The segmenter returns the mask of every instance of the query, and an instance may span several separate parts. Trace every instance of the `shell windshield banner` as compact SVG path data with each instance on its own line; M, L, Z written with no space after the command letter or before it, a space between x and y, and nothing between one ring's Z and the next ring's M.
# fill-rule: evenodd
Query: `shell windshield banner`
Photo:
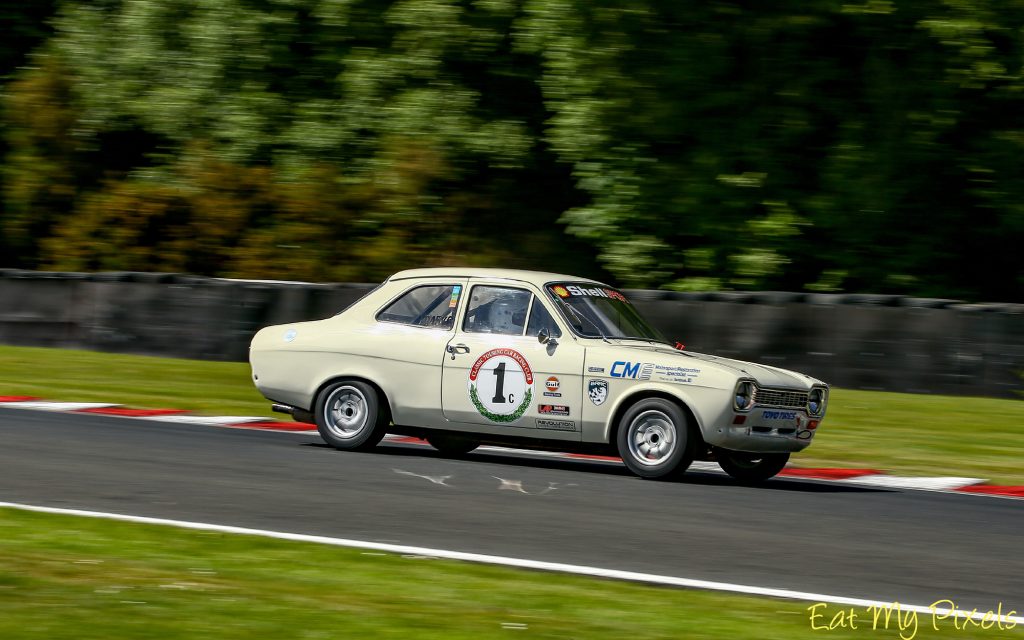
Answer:
M614 289L608 287L595 285L594 283L556 283L548 286L549 290L556 296L563 299L586 297L611 299L629 303L628 299L620 292Z

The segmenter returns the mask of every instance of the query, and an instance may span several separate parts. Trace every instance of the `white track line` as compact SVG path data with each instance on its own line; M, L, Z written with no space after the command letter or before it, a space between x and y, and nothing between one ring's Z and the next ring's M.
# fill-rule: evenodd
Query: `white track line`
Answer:
M703 461L694 461L687 470L699 471L702 472L724 474L724 472L718 464L717 462Z
M250 422L272 422L273 418L248 416L210 416L173 414L171 415L145 416L143 419L174 423L197 424L223 426L228 426L236 424L244 424Z
M858 485L905 489L913 489L935 491L951 491L963 487L983 483L985 479L961 477L909 477L880 474L840 480L839 482Z
M232 526L74 509L49 507L7 502L0 502L0 507L43 513L78 516L235 534L249 535L286 540L420 556L579 575L668 586L701 589L813 602L820 602L861 607L895 607L896 603L807 592L702 580L576 565L386 543L273 531ZM956 609L903 604L899 603L899 610L926 614L953 615L959 618L994 621L992 614ZM1009 615L1017 612L1011 611L999 617L1000 622L1016 624L1024 623L1024 616Z
M84 409L113 407L118 405L107 403L65 402L33 401L0 402L0 406L5 407L60 412L78 411Z

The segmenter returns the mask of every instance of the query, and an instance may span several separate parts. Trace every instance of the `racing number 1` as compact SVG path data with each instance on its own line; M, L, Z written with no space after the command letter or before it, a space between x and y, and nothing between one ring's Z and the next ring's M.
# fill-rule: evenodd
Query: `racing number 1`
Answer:
M492 402L497 404L506 402L503 392L504 377L506 364L505 362L501 362L493 371L497 379L496 384L494 397L492 398Z
M496 404L510 403L514 403L514 394L509 394L507 400L506 399L503 392L506 362L502 362L493 370L497 379L494 396L491 401Z

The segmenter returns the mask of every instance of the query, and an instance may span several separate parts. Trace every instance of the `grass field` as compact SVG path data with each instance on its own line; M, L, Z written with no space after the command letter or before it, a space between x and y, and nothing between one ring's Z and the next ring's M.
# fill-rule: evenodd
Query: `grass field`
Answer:
M270 412L270 404L253 387L248 364L242 363L189 360L69 350L0 346L0 395L30 395L52 400L112 402L136 407L186 409L221 415L264 416L285 419L283 415Z
M650 586L246 536L0 509L0 638L7 640L98 639L275 639L392 638L396 639L557 638L612 639L684 638L727 639L863 638L896 639L901 635L894 618L888 628L871 629L870 613L859 608L860 629L812 630L809 607L814 603ZM916 636L908 625L904 638L1024 638L1024 625L1014 630L955 629L952 619L938 621L939 631L933 630L930 614L919 615ZM816 608L815 626L827 625L842 606Z
M898 626L872 628L869 612L859 609L860 629L824 629L841 606L821 607L813 629L808 607L814 603L651 586L227 534L0 509L0 637L5 640L199 638L331 639L336 638L660 638L901 638ZM1024 483L1020 462L1024 403L1015 401L873 393L836 389L819 441L796 461L802 465L854 466L933 475L971 475L1008 483ZM0 395L32 395L54 400L118 402L140 407L183 408L207 413L270 416L268 405L250 385L248 365L43 349L0 347ZM902 638L1024 638L1024 625L1012 631L954 626L952 620L940 621L934 631L931 618L922 614L917 629L903 629Z
M827 417L813 445L792 459L797 466L867 467L899 474L976 477L1003 484L1024 484L1024 400L901 394L833 389ZM189 409L208 413L274 417L267 403L252 386L248 364L170 359L79 351L0 346L0 395L31 395L53 400L114 402L140 407Z

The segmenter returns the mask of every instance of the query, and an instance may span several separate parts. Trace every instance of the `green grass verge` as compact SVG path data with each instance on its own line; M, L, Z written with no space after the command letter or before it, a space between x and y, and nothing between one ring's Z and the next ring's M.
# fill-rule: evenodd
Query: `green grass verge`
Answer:
M282 419L286 417L270 412L270 404L254 387L249 366L245 363L205 361L42 348L0 346L0 395L26 395L61 401L110 402L145 408L164 408L185 409L219 415L267 416Z
M808 449L792 458L794 464L805 466L869 467L907 475L960 476L988 479L993 483L1019 485L1024 484L1024 465L1021 460L1024 449L1024 401L1004 399L874 392L836 389L831 394L827 416L815 441Z
M888 628L871 629L870 614L859 608L860 629L812 630L808 607L813 603L659 587L442 560L406 557L312 544L77 517L0 509L0 637L7 639L140 639L215 638L320 639L347 638L444 639L506 637L614 639L679 638L900 638L894 619ZM932 630L930 615L920 614L916 638L1024 637L1020 630L954 629L952 619L938 622L939 631ZM842 607L830 604L816 624L826 624Z
M868 467L899 474L978 477L1002 484L1024 484L1024 471L1020 453L1024 448L1024 400L902 394L833 389L828 414L813 445L792 460L800 466ZM55 400L117 402L139 407L180 408L218 414L282 417L269 412L269 403L253 388L247 364L158 358L80 351L0 346L0 395L32 395Z

